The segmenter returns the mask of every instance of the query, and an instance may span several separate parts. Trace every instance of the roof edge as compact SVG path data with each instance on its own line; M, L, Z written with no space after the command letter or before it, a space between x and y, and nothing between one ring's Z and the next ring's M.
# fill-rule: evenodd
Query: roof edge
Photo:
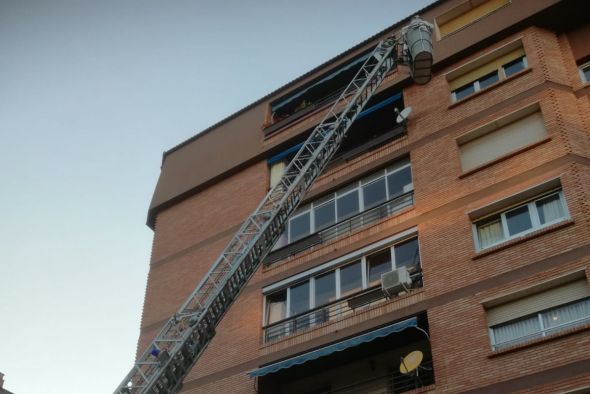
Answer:
M304 79L317 72L329 64L334 62L343 58L383 35L389 31L397 28L401 25L411 20L414 15L420 14L447 0L437 0L399 21L398 21L359 43L339 54L327 60L309 71L290 81L260 98L201 131L167 150L163 151L162 164L168 155L189 144L204 135L211 132L223 124L233 119L276 94L291 87Z

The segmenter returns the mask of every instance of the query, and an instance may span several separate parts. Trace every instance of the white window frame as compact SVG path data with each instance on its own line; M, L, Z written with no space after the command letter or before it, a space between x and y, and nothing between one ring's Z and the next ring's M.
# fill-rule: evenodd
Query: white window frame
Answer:
M522 237L528 234L563 221L570 219L570 215L562 189L547 192L535 197L527 202L517 204L503 210L478 219L472 223L472 231L475 243L475 247L477 252L491 248L514 239ZM504 238L483 248L481 246L481 241L479 238L478 226L483 220L498 216L500 217ZM544 224L541 224L536 206L536 202L555 194L559 194L559 202L564 213L564 216ZM528 205L528 210L532 225L530 229L511 235L509 234L506 214L512 211L523 207Z
M545 327L542 316L550 311L565 306L563 305L573 304L581 302L587 302L590 298L586 297L575 301L560 305L531 314L522 316L512 320L488 328L492 349L495 351L505 347L509 347L526 341L530 338L537 335L541 337L545 337L554 333L559 332L570 327L575 324L587 320L590 322L590 315L560 324L553 327ZM539 331L529 335L515 338L512 340L499 344L497 343L494 329L497 327L510 325L516 321L527 318L534 317L532 316L537 316L539 324Z
M499 83L507 78L504 68L506 64L518 59L522 60L524 66L523 70L528 68L528 62L527 57L528 56L524 55L521 57L513 60L501 66L497 69L498 77L498 81L488 86L489 87L493 86ZM456 102L465 99L481 90L479 80L483 77L481 77L476 80L470 83L462 86L463 87L470 85L474 85L474 92L458 100L456 94L456 89L451 92L451 96L452 102Z
M581 80L584 84L589 83L590 81L586 79L584 72L584 69L589 68L590 70L590 61L579 66L578 68Z
M411 174L411 161L408 159L400 161L404 164L395 164L372 174L360 180L347 185L341 188L335 192L330 194L310 203L302 209L297 211L287 222L287 245L298 241L292 241L290 231L291 221L308 212L310 216L310 231L308 235L314 234L318 231L315 226L315 208L334 201L334 222L332 225L349 219L351 217L338 221L337 199L350 193L357 192L358 196L359 211L355 215L364 212L366 209L364 205L363 186L384 178L385 183L386 197L386 202L392 199L389 190L389 186L387 178L390 175L410 167ZM413 178L410 183L404 187L404 194L414 190Z
M418 247L418 251L421 263L421 257L419 237L415 229L411 229L411 231L405 232L392 239L383 240L390 246L385 247L383 242L362 249L362 254L351 254L349 258L339 259L332 264L328 263L319 267L306 271L263 289L263 327L269 324L267 320L268 296L281 291L286 290L286 310L285 319L291 318L291 288L308 281L309 283L309 308L310 310L316 307L315 302L315 277L331 272L335 272L335 278L336 300L342 298L340 282L340 269L350 264L360 260L361 266L361 277L362 275L361 287L357 292L361 292L369 288L368 277L368 267L366 258L372 254L388 249L391 257L391 269L396 269L395 254L395 246L410 240L416 238ZM323 267L328 269L317 269Z

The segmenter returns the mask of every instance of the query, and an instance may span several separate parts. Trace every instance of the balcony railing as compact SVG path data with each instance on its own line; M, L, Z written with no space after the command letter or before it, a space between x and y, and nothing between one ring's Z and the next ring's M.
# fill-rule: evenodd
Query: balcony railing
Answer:
M359 228L376 222L404 208L414 204L414 192L410 191L368 210L362 212L344 221L340 222L285 246L274 251L264 260L264 265L269 265L307 249L313 246L350 233Z
M424 360L417 370L407 374L402 374L398 371L391 374L381 376L362 381L345 387L321 392L320 394L394 394L403 393L423 387L429 386L434 384L434 372L432 360Z
M314 102L310 102L305 105L299 106L290 113L279 115L273 113L270 126L269 124L264 130L265 135L268 135L288 124L320 108L327 106L336 100L344 90L344 87L330 93Z
M264 342L269 342L274 341L302 330L305 330L324 323L343 319L370 306L383 302L386 298L379 285L334 301L331 303L320 306L263 327ZM422 288L422 272L419 262L413 267L409 267L412 284L411 288Z

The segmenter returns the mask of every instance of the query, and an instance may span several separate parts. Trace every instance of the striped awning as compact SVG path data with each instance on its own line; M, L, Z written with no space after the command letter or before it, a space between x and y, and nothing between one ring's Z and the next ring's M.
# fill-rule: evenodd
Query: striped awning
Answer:
M394 333L399 332L411 327L417 327L417 318L414 317L409 319L392 324L370 332L309 352L278 362L260 368L247 373L252 377L264 376L296 365L300 365L313 360L366 343L370 342L378 338L385 337Z

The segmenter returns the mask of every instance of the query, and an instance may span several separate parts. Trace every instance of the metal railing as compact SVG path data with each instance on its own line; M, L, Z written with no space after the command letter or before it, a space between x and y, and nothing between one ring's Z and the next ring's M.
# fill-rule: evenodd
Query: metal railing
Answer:
M265 265L269 265L307 249L311 247L350 233L361 227L374 223L404 208L414 204L414 193L413 190L399 196L349 218L285 246L274 251L268 255L264 262Z
M273 112L271 121L271 125L274 125L280 122L288 120L292 121L298 118L298 114L307 113L314 109L329 105L337 99L347 87L343 86L321 97L312 102L308 102L304 105L299 106L286 113L280 114Z
M374 286L363 291L355 293L327 304L314 308L263 327L264 342L271 342L300 331L308 329L327 322L338 320L348 317L359 311L363 311L366 307L375 305L384 301L386 297L380 286ZM415 266L410 268L413 289L422 288L422 271L419 263Z
M423 387L429 386L434 384L434 370L432 360L424 360L417 370L407 374L403 374L398 371L393 373L372 378L347 386L321 392L320 394L393 394L403 393Z

